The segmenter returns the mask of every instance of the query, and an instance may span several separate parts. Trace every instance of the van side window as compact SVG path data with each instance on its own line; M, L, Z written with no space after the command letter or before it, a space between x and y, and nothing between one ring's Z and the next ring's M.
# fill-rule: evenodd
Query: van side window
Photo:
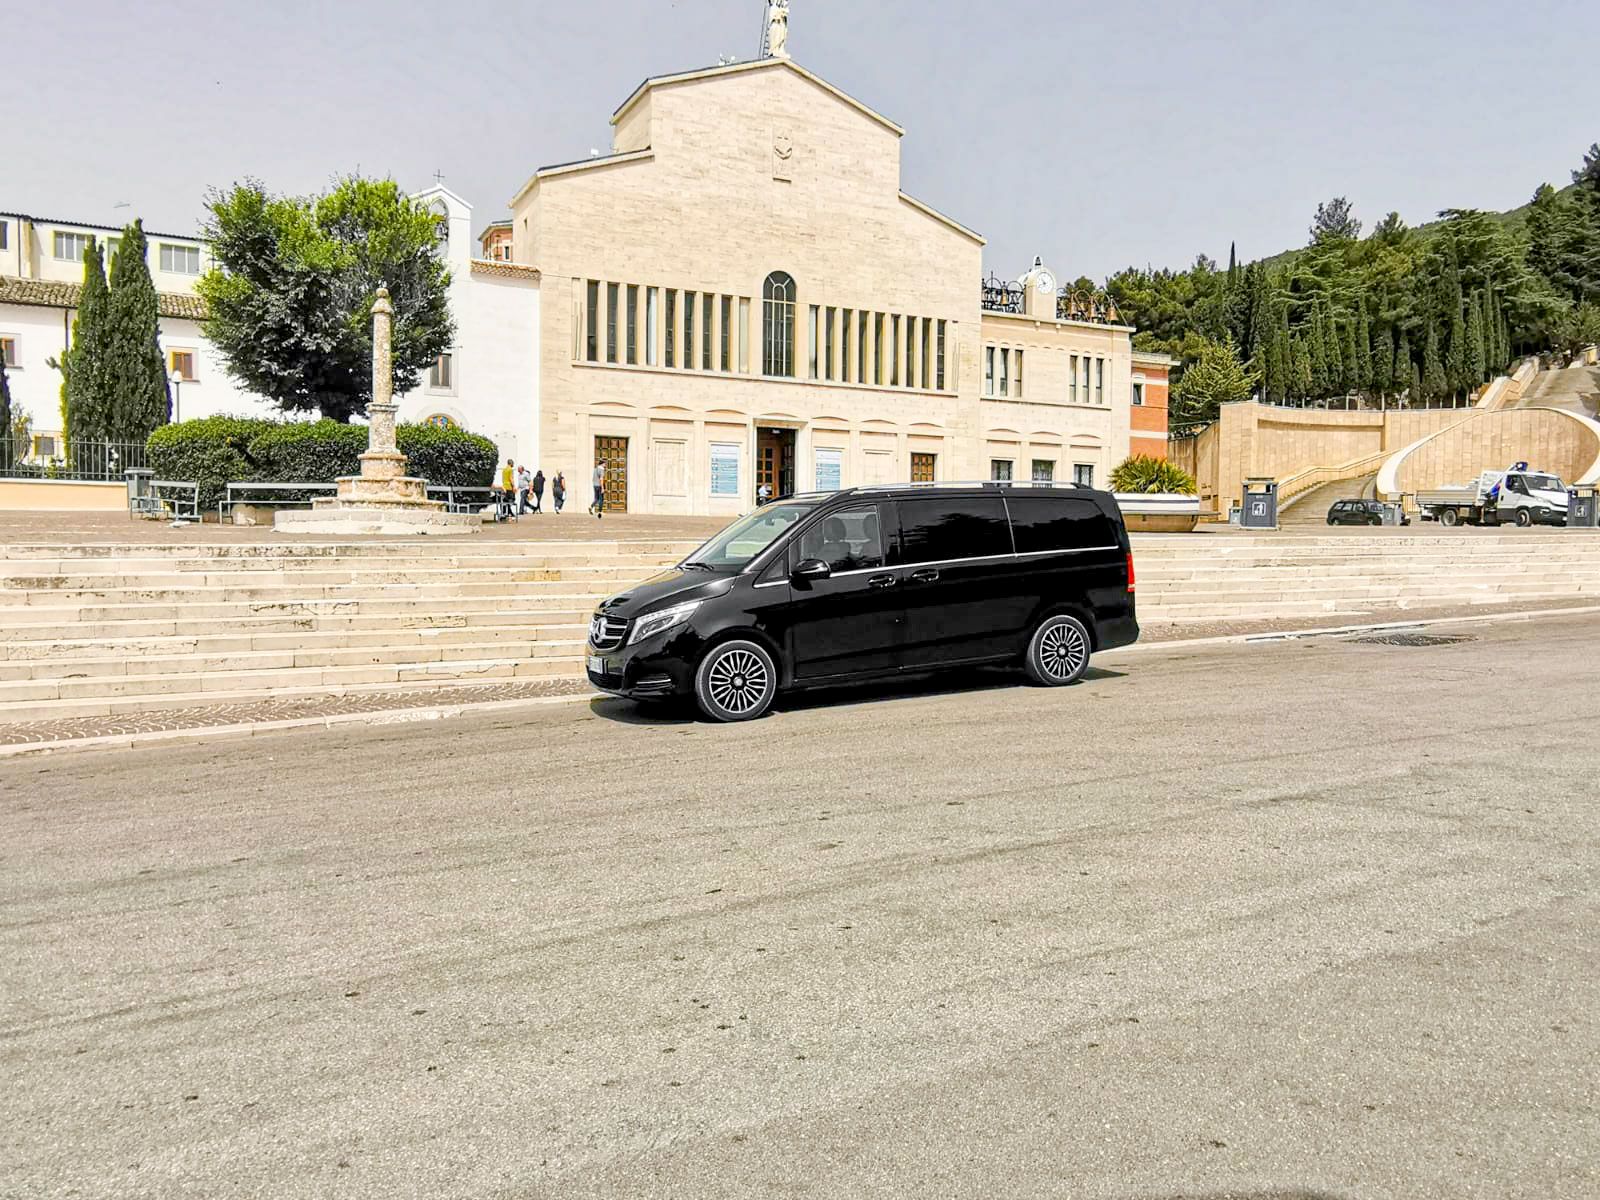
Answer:
M883 567L884 559L878 512L876 505L839 511L824 518L805 532L799 541L798 560L818 559L828 564L832 573Z
M1093 502L1067 497L1007 497L1017 554L1114 547L1118 544L1116 535L1107 516Z
M986 497L914 499L898 501L901 532L901 560L904 565L1011 554L1012 546L1002 498Z

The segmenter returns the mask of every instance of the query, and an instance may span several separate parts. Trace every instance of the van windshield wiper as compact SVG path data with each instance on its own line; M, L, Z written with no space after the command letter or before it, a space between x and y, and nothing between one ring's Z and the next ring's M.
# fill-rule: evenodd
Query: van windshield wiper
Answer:
M697 569L710 572L715 569L708 564L695 560L686 560L680 564L680 568L685 569Z

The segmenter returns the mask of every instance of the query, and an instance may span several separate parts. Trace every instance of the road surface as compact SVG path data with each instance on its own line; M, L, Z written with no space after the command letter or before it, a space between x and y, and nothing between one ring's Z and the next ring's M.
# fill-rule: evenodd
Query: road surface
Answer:
M1473 640L1418 648L1333 641L1118 652L1076 688L1048 692L984 678L800 704L748 727L643 722L619 701L565 705L482 724L460 721L0 763L0 1064L0 1195L8 1197L1107 1197L1592 1197L1600 1193L1600 889L1593 617L1455 627Z

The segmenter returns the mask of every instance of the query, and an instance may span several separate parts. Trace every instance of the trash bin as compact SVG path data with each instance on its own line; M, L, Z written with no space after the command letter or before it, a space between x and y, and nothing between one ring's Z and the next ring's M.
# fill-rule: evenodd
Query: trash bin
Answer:
M1568 489L1568 527L1595 528L1600 527L1600 493L1600 489L1593 485L1576 485Z
M1382 524L1386 526L1399 526L1404 523L1402 505L1398 503L1383 503Z
M131 468L124 471L126 483L128 508L130 515L158 515L160 508L153 484L155 471L145 468Z
M1266 529L1275 530L1278 526L1277 514L1278 504L1278 485L1276 480L1271 478L1247 478L1244 482L1240 526L1247 529Z

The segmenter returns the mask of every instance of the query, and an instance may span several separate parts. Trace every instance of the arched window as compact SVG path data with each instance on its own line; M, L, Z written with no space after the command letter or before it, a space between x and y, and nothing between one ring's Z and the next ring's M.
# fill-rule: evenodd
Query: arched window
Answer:
M434 218L436 225L436 235L437 249L441 255L447 255L449 248L449 212L448 207L442 198L436 197L429 206L430 215Z
M786 272L778 271L767 276L763 290L763 374L770 376L794 377L795 308L795 282Z

